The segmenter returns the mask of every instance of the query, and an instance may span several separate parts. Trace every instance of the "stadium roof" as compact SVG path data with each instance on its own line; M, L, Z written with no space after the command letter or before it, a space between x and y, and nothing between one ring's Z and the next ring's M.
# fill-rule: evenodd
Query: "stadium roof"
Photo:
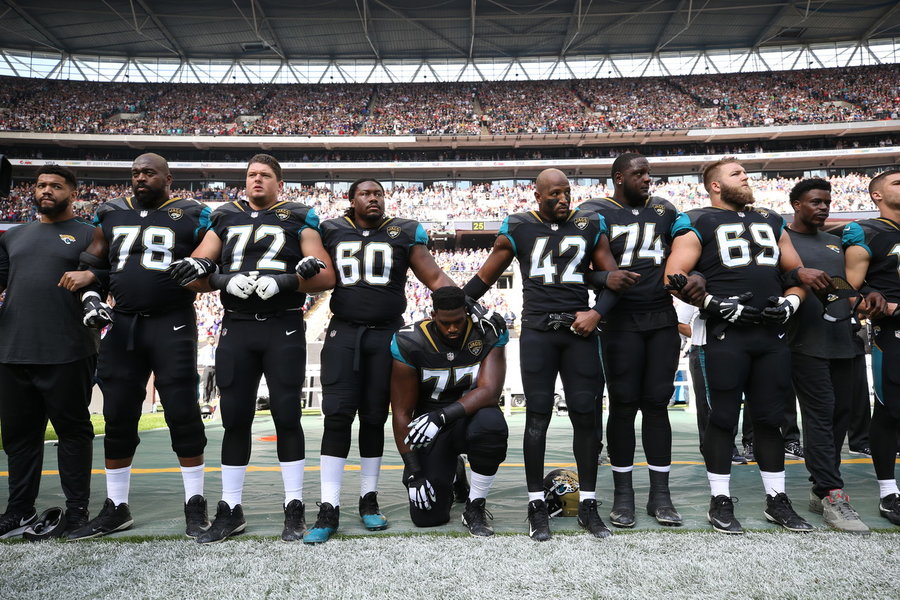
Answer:
M175 60L266 58L289 60L335 59L390 60L516 58L717 50L728 48L761 48L790 44L815 45L900 36L900 4L895 0L823 0L813 1L719 0L313 0L298 2L257 0L0 0L0 47L25 51L120 57L155 57Z

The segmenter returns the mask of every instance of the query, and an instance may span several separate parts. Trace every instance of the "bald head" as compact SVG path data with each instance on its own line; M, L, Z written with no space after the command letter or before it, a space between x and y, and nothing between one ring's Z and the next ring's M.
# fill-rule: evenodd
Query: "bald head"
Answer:
M156 208L169 199L170 188L172 179L166 159L156 153L146 153L139 156L134 160L131 171L132 195L143 207Z
M551 168L541 171L535 180L535 187L540 192L542 188L545 190L549 187L555 185L563 185L568 186L569 184L567 177L561 170L554 168Z
M571 191L568 179L562 171L550 168L541 172L535 180L535 196L539 206L539 212L543 219L554 222L562 222L568 218L571 204Z

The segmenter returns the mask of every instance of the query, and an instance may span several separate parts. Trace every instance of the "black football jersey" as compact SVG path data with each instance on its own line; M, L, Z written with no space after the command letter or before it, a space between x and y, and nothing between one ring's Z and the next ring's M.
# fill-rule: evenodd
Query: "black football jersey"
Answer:
M194 301L195 294L181 287L168 276L166 270L172 262L189 256L210 227L210 208L204 204L192 199L172 198L156 209L146 209L129 197L116 199L99 205L94 217L94 224L100 227L109 246L110 290L115 300L117 310L128 312L140 312L155 313L189 305Z
M668 200L652 196L642 207L623 206L611 198L592 199L580 204L579 210L598 212L605 218L612 253L620 269L639 273L641 277L637 284L625 291L608 318L613 319L618 313L649 312L672 309L671 295L665 290L663 281L665 262L671 247L672 229L679 212Z
M715 207L706 207L685 212L677 219L673 229L674 237L692 230L698 237L702 245L701 255L695 269L705 276L707 292L717 296L726 297L752 291L753 297L747 304L760 308L766 307L770 296L781 296L783 289L779 264L780 252L778 241L784 229L784 220L778 213L767 209L747 207L744 211L736 211Z
M394 358L416 369L419 375L419 397L415 414L419 414L450 405L476 386L481 364L493 348L505 346L509 339L507 330L498 336L490 330L483 335L467 318L467 327L461 345L457 348L446 345L440 336L432 320L424 320L393 335L391 349Z
M551 312L571 312L587 310L588 292L584 280L584 273L591 263L592 255L601 235L607 233L603 216L590 212L579 212L573 210L566 221L559 223L546 221L535 211L511 214L503 222L498 234L509 238L518 261L523 280L523 315L535 315Z
M412 247L417 244L427 245L428 237L422 225L414 220L398 218L387 219L379 227L371 229L361 229L348 217L325 220L321 225L323 244L330 254L336 270L337 282L331 296L330 309L336 317L349 321L367 323L379 323L399 319L406 308L405 286L409 267L409 257Z
M319 220L314 210L302 204L293 202L279 202L265 210L255 210L246 200L237 200L221 206L211 214L211 228L221 240L223 245L219 263L221 273L255 273L260 276L295 272L296 265L303 257L301 249L301 232L308 227L318 231ZM239 312L254 313L269 313L302 307L306 299L306 293L296 291L279 293L265 301L254 294L245 300L226 293L221 293L222 303L225 309Z
M900 225L887 218L876 218L850 223L843 229L842 242L844 248L851 246L860 246L866 250L871 257L865 281L872 288L879 291L891 302L900 302Z

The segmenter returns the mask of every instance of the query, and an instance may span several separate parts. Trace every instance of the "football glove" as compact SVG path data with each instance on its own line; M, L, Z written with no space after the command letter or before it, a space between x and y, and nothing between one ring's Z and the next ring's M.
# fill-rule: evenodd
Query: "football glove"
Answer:
M503 316L490 309L488 309L476 301L467 296L466 301L469 315L475 327L477 327L483 336L489 330L497 337L501 336L507 329L507 325Z
M191 257L172 262L167 269L168 275L182 287L200 278L208 276L217 270L215 262L207 258L196 258Z
M224 290L227 293L242 299L248 299L254 292L257 285L257 279L255 275L251 275L239 273L228 277Z
M408 426L409 432L403 441L413 450L425 448L432 443L440 431L445 425L465 416L465 409L461 403L454 402L444 407L440 408L421 415L410 422Z
M762 312L762 319L764 323L772 325L781 325L786 323L797 310L802 300L796 294L791 294L786 297L769 297L769 302L771 306L765 308Z
M715 315L730 323L751 324L759 324L762 319L762 314L760 310L752 306L748 306L744 303L752 299L752 292L746 292L737 296L732 296L725 298L718 297L708 294L703 301L703 309L709 314Z
M664 290L671 291L680 292L687 284L687 277L682 274L672 274L667 276L669 283L664 286Z
M306 280L311 278L318 274L320 270L326 268L326 264L321 260L312 256L306 256L298 262L295 268L296 273L301 277L299 278Z
M89 291L82 294L83 314L83 324L88 327L92 328L101 329L112 322L111 311L111 306L102 301L98 292L94 291Z
M255 292L261 299L266 300L281 292L290 291L295 291L299 286L299 282L296 275L287 273L286 274L268 275L257 278Z
M404 484L407 488L409 500L415 507L421 510L430 510L437 497L430 482L425 476L416 450L401 455L405 467L403 478Z

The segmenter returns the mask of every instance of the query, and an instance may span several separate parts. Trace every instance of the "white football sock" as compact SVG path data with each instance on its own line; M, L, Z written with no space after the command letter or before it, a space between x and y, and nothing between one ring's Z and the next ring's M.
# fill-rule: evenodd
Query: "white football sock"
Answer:
M472 500L480 498L486 498L488 494L496 475L483 475L472 471L470 482L469 500Z
M528 491L528 497L529 503L536 500L544 500L544 496L545 496L544 492L541 491L537 492L532 492Z
M242 504L242 492L247 466L245 465L238 466L226 465L221 465L222 487L222 500L226 502L232 510L236 506Z
M730 474L720 474L709 472L707 472L707 476L710 486L712 497L722 495L730 497Z
M773 497L780 493L784 493L785 489L785 471L775 472L768 472L760 470L760 474L762 479L766 494Z
M887 496L892 494L896 494L900 493L897 483L895 479L890 479L886 480L877 480L879 486L880 494L880 498L883 498Z
M321 455L320 461L321 502L330 504L335 507L340 506L340 495L346 458L326 455Z
M129 498L130 484L131 466L105 470L107 491L107 497L111 499L116 506L123 503L127 503Z
M295 499L303 501L303 491L305 459L296 461L284 462L280 462L283 482L285 493L285 506Z
M586 500L596 500L596 491L589 491L579 490L579 502Z
M196 495L203 496L204 492L205 464L189 467L180 467L183 481L185 497L185 504L191 498Z
M660 472L670 472L671 470L671 465L661 466L659 466L648 464L648 469L653 471Z
M380 474L380 470L382 462L382 457L360 457L361 470L360 491L360 498L370 492L377 491L378 482Z

